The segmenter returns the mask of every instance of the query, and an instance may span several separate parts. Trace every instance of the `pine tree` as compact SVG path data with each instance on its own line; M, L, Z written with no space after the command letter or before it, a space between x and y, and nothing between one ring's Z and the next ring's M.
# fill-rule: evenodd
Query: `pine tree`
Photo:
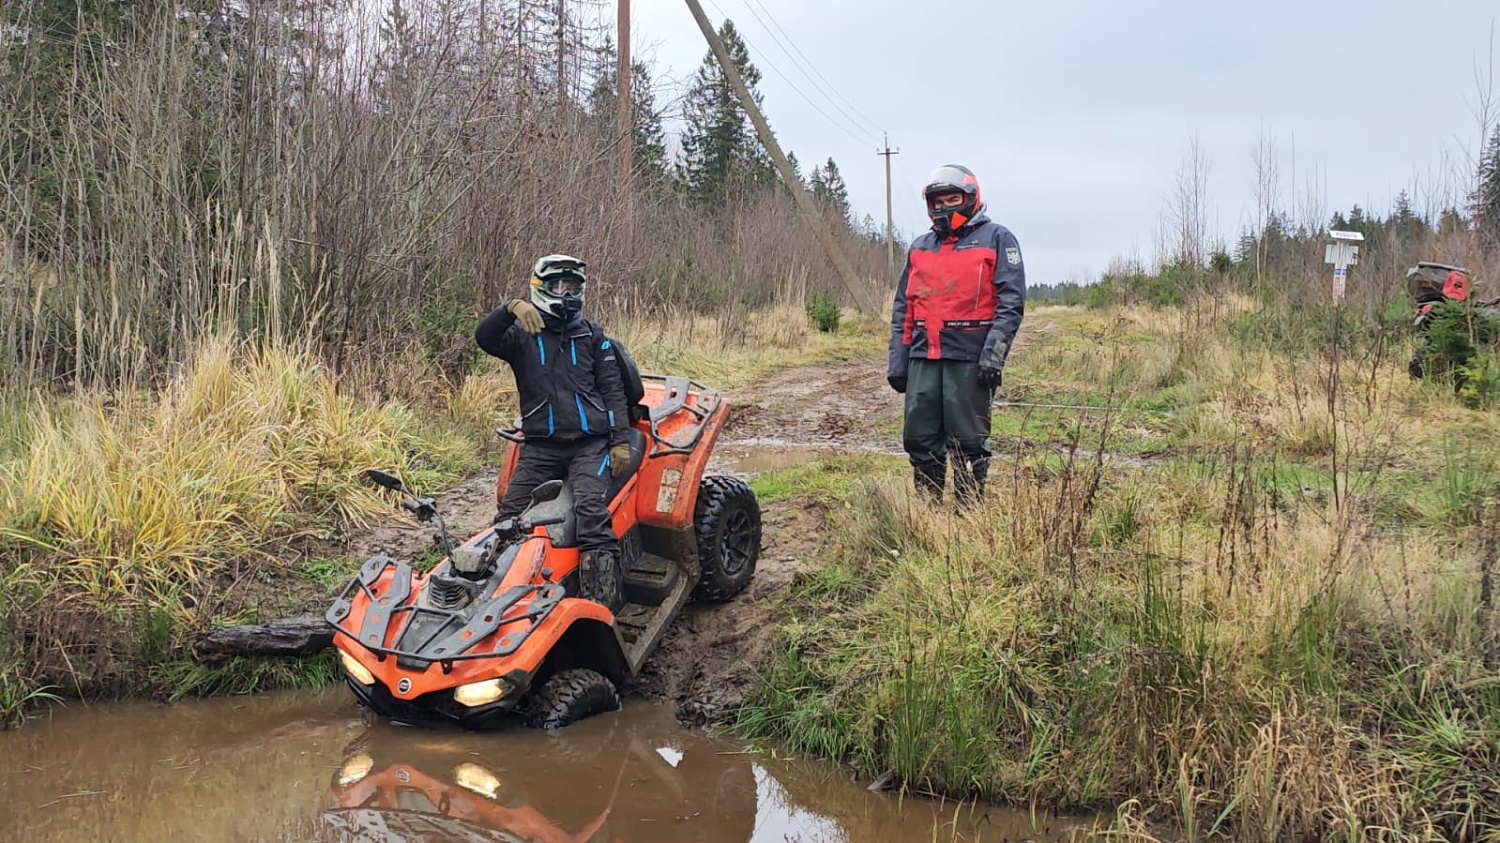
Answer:
M703 204L720 204L732 190L764 188L776 182L771 160L711 51L701 63L687 94L685 106L685 121L678 175L691 198ZM745 43L730 20L726 20L719 30L719 35L730 58L758 106L762 96L755 90L762 76L750 61Z

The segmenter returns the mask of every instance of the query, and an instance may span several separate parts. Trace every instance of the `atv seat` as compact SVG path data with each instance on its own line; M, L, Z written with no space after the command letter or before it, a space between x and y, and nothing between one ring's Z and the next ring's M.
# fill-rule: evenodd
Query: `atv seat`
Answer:
M626 430L629 449L629 460L626 471L617 476L612 475L608 495L608 499L612 504L627 482L639 469L644 459L647 447L647 437L642 431L635 427L631 427Z

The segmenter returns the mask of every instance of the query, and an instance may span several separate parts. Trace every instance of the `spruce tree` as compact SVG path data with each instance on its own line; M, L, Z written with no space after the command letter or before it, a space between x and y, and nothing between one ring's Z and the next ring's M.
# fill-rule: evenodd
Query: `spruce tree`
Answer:
M685 121L678 175L689 196L700 204L721 205L732 191L767 187L775 183L776 177L769 158L714 55L711 51L705 56L690 86L685 102ZM731 20L726 20L719 30L719 35L730 58L758 106L762 96L755 90L762 76L750 61L747 48Z

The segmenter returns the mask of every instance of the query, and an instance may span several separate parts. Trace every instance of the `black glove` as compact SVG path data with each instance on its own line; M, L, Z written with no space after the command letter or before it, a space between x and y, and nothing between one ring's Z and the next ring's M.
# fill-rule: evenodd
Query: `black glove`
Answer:
M898 393L904 394L907 386L907 377L904 375L892 375L887 375L887 380L892 389Z
M998 388L1002 382L1002 369L981 364L979 367L978 376L978 383L982 388L992 390Z

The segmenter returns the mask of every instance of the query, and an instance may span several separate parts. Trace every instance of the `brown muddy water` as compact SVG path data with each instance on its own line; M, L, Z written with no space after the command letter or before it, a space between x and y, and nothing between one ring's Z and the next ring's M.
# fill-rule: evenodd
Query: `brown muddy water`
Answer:
M164 704L129 702L70 708L0 736L0 839L36 841L579 841L740 843L744 841L1008 841L1068 839L1069 826L1048 818L870 793L837 764L787 758L767 748L759 751L678 726L668 707L627 699L624 709L550 734L517 727L486 734L402 728L366 718L341 688Z

